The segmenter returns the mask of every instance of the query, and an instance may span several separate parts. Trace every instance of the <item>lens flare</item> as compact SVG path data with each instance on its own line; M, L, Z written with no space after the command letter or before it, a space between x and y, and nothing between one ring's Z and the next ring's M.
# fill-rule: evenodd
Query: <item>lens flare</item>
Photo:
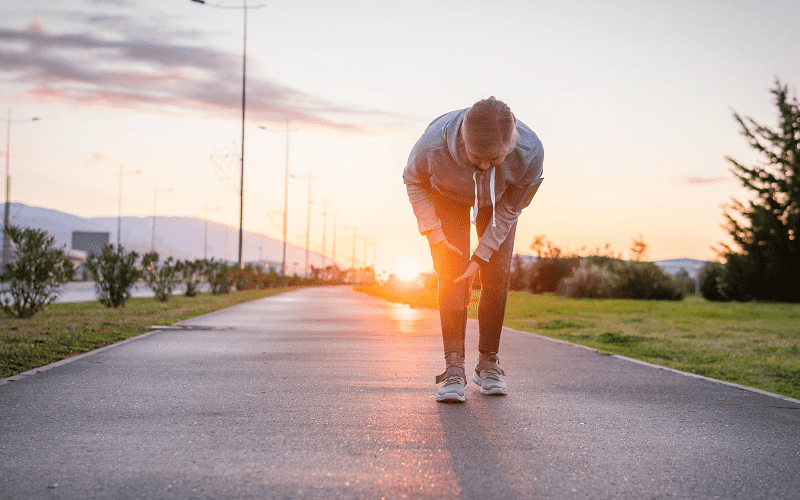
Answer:
M411 281L415 279L420 272L421 268L419 264L415 259L409 257L405 257L400 259L395 268L395 272L399 279L406 281Z

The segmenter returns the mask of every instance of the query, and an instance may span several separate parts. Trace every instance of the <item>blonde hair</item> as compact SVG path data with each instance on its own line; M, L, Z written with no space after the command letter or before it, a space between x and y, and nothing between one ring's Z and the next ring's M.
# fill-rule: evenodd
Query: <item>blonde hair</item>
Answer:
M492 96L474 103L467 111L463 123L465 130L465 140L470 150L479 154L490 156L500 152L505 152L512 144L516 130L516 120L508 105Z

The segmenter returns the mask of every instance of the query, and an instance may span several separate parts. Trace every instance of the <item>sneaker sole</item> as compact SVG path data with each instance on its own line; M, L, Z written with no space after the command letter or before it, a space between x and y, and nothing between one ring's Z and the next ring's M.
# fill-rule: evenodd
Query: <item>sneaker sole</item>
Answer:
M437 394L436 400L440 402L465 402L465 396L462 396L456 393L445 393L447 394L439 395Z
M477 373L473 372L472 381L480 387L480 392L485 395L507 395L507 389L499 387L487 390L482 387L482 381Z

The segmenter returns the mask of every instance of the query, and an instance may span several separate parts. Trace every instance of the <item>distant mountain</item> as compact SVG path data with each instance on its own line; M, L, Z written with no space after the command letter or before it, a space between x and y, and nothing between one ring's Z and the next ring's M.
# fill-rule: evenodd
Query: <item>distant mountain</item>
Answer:
M97 232L109 232L114 245L117 240L117 217L83 218L55 210L12 203L10 211L12 225L42 229L54 236L59 245L71 249L73 231ZM158 216L156 220L155 250L164 257L172 256L177 259L192 259L203 258L205 220L201 218ZM238 260L238 227L208 221L207 257L234 262ZM124 248L142 253L150 251L152 245L153 217L123 217L121 221L121 243ZM267 261L279 264L282 260L283 242L258 233L245 231L243 241L243 258L244 262ZM302 274L305 263L305 249L287 243L287 272ZM318 267L331 262L323 260L323 256L315 252L309 252L309 263Z

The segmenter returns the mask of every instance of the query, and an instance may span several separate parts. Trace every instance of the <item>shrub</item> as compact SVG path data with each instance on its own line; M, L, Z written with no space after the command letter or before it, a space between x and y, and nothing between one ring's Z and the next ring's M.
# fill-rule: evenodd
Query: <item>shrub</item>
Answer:
M89 255L86 264L86 269L91 277L95 282L96 295L100 303L108 307L117 307L124 306L126 301L130 296L130 290L141 276L141 271L134 266L139 255L135 252L125 252L121 246L116 251L112 245L105 246L100 255Z
M683 291L685 296L690 295L696 295L697 284L696 280L692 278L689 274L689 272L682 268L673 278L678 288Z
M531 276L530 289L532 293L555 292L560 281L570 275L579 262L579 258L575 257L545 257L538 260L531 270Z
M700 272L700 294L706 299L712 301L729 301L728 297L722 293L721 288L725 271L723 266L717 262L706 265Z
M42 230L29 228L21 229L10 225L5 232L15 247L11 262L7 263L0 274L0 279L3 283L3 294L0 298L3 310L10 315L20 318L29 318L57 298L60 284L71 279L74 274L74 266L67 256L64 248L55 248L54 238Z
M622 298L652 300L680 300L684 297L684 293L671 276L666 273L653 263L632 261L626 262L618 261L612 270L618 274L620 281L614 294L615 298Z
M185 291L184 295L188 297L195 297L197 294L197 286L203 281L205 261L199 260L191 261L190 260L176 262L175 267L180 276L181 281L185 287Z
M175 287L180 281L181 277L177 266L172 257L160 264L158 253L152 252L144 255L142 260L143 274L145 281L148 285L154 291L155 299L161 302L166 302L171 295Z
M241 268L232 268L231 273L234 285L237 291L249 290L256 289L258 284L259 278L252 264L248 264Z
M232 285L232 280L229 266L224 262L214 262L213 260L206 262L204 272L205 278L211 288L212 295L226 294L229 293Z
M763 276L763 269L759 270L752 265L747 256L740 254L728 254L726 263L724 267L719 286L719 292L729 300L735 300L740 302L753 300L758 297L764 300L770 297L769 292L763 289L766 281Z
M562 280L558 286L557 292L561 295L577 298L608 298L612 297L618 285L619 277L608 268L594 263L590 263L588 259L581 259L579 263L578 267L574 268L572 274Z
M509 281L509 289L517 291L528 289L531 283L531 276L533 265L527 265L527 267L519 255L514 255L511 263Z

